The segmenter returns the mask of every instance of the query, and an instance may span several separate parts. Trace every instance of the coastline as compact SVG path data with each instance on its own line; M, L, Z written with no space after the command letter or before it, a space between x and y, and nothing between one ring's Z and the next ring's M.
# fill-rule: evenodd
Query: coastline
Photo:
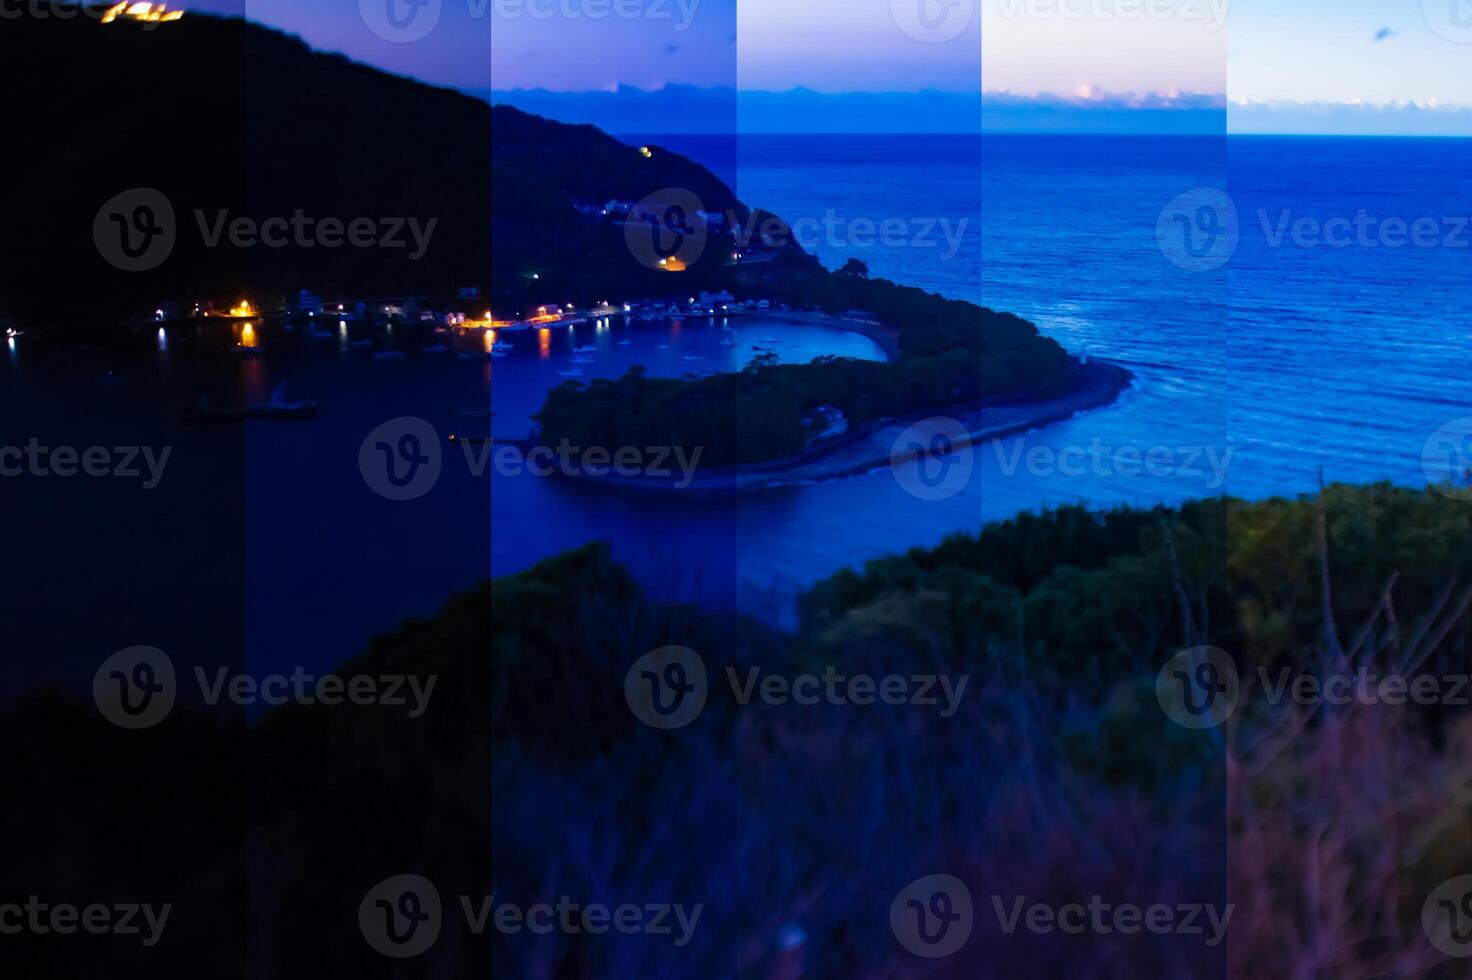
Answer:
M1078 382L1069 393L1054 399L1026 402L965 404L938 408L910 416L876 420L843 435L812 444L797 455L760 463L699 469L686 485L679 486L679 475L661 476L608 474L596 477L583 474L571 479L635 493L705 497L721 497L846 478L891 465L894 443L909 426L926 418L945 417L959 422L969 437L959 445L968 446L1060 422L1084 412L1100 409L1115 403L1134 381L1134 374L1117 364L1097 360L1087 363L1075 362Z
M864 336L872 341L883 350L888 360L893 362L899 355L899 331L893 327L874 321L861 320L818 312L788 310L774 311L762 310L758 312L749 311L745 316L755 316L844 330Z

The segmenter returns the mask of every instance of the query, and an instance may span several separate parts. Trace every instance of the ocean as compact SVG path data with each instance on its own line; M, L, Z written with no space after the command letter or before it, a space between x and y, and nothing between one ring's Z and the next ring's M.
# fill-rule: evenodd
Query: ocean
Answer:
M1028 136L944 137L748 137L732 141L643 135L638 140L688 153L736 183L741 199L787 217L829 267L856 257L874 274L1022 315L1071 351L1124 364L1137 379L1116 405L970 451L968 478L937 489L889 467L858 477L716 501L628 497L572 482L518 474L479 475L450 447L437 486L418 500L392 503L366 485L360 448L375 427L399 416L428 419L439 434L513 435L581 355L585 377L617 375L637 359L657 374L735 368L753 345L719 346L713 322L606 325L552 338L547 349L530 334L495 362L424 351L433 337L352 337L408 356L381 360L348 338L264 337L263 354L244 358L145 329L124 345L55 349L23 336L0 357L0 406L17 441L33 433L54 444L165 442L174 455L159 489L84 481L49 482L27 511L58 516L9 529L14 551L27 557L5 586L47 628L14 684L26 692L49 678L85 684L104 655L135 642L179 650L243 635L244 650L218 649L218 662L325 671L411 618L432 615L451 594L590 541L606 541L652 595L792 623L796 595L834 572L1030 510L1076 501L1095 507L1168 503L1225 492L1250 499L1312 492L1320 479L1422 486L1464 464L1472 433L1472 315L1464 299L1472 255L1472 141ZM250 423L241 430L178 430L172 412L207 388L262 396L281 382L323 406L311 424ZM783 358L879 354L855 335L814 327L781 349ZM128 589L88 590L98 575L127 577ZM73 593L41 586L71 580Z
M1024 316L1071 350L1118 360L1139 375L1139 389L1125 403L1088 421L1082 430L1144 447L1213 442L1233 454L1224 484L1229 493L1249 499L1309 492L1322 471L1328 481L1426 484L1422 450L1434 432L1472 413L1472 393L1463 381L1472 362L1472 315L1464 296L1472 271L1472 140L1434 139L1012 135L976 136L742 136L738 141L669 137L670 143L736 178L742 199L793 220L836 217L850 233L811 239L828 266L859 257L872 273ZM1205 260L1217 268L1187 269L1173 263L1157 239L1163 212L1184 195L1184 204L1231 202L1238 219L1234 249L1224 236ZM1180 496L1170 482L1032 482L1018 495L1002 484L991 488L1007 505L1075 496L1095 504ZM928 221L968 222L958 247L873 243L851 231L863 221L899 219L917 233Z

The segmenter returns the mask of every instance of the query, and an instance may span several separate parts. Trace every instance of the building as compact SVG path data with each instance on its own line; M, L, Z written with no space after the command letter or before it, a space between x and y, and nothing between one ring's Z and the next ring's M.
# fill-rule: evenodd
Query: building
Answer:
M323 308L323 302L321 297L305 289L300 289L294 310L300 315L314 316L320 314Z

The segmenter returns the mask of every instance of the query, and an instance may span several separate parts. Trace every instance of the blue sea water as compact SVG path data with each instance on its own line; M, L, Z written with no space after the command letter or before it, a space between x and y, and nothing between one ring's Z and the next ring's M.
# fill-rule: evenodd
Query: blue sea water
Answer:
M888 471L791 493L784 521L759 499L744 504L740 553L748 582L806 583L836 568L1038 507L1075 500L1095 505L1170 503L1223 491L1250 499L1311 492L1319 479L1421 485L1449 470L1423 467L1423 451L1438 428L1472 414L1472 313L1464 299L1472 261L1472 140L1080 136L990 134L976 137L742 135L736 143L710 138L666 138L666 142L736 179L741 199L822 231L806 241L830 267L858 257L876 274L1024 316L1070 350L1117 361L1136 374L1136 386L1116 406L980 449L965 490L945 500L914 500ZM1224 231L1213 243L1192 223L1194 247L1208 250L1199 264L1182 252L1179 219L1194 223L1204 202L1222 224L1235 211L1235 237ZM958 249L922 236L926 226L966 223ZM1373 230L1325 239L1336 218ZM871 230L888 221L909 231L880 244ZM1405 243L1395 229L1421 221L1425 235Z
M860 257L873 273L1025 316L1070 349L1119 360L1139 375L1140 387L1124 404L1075 427L1150 446L1209 439L1233 453L1225 489L1248 499L1309 491L1321 467L1329 480L1423 483L1422 446L1439 426L1469 413L1472 396L1463 380L1472 364L1472 312L1464 298L1472 273L1472 140L1236 137L1134 137L990 134L974 137L839 137L741 136L733 158L741 197L793 220L837 214L843 221L903 219L916 229L929 219L969 220L960 250L818 238L816 251L831 266ZM1221 200L1235 208L1239 230L1234 249L1217 245L1218 268L1192 272L1172 263L1156 237L1161 215L1181 194L1188 204ZM1074 488L1096 504L1134 495L1097 484ZM709 139L689 144L690 153L725 162L731 149ZM1034 483L1024 495L1052 498L1071 489ZM1141 489L1171 500L1174 487L1156 481Z
M379 359L342 337L268 336L256 358L205 349L199 338L139 332L134 346L52 348L24 336L0 357L0 416L57 446L164 439L175 454L160 490L75 481L36 487L65 519L12 529L33 573L9 583L10 593L51 626L42 656L26 661L39 677L70 662L87 679L102 655L136 642L180 650L243 634L244 661L258 668L329 669L410 617L431 615L450 594L590 541L605 540L653 596L730 607L790 623L796 594L830 573L1032 509L1078 500L1096 507L1178 501L1225 492L1249 498L1310 492L1319 479L1426 485L1423 451L1436 430L1472 415L1472 314L1465 300L1472 264L1472 141L986 135L982 137L639 137L709 162L749 202L800 222L826 265L859 257L875 274L1022 315L1071 350L1125 364L1137 381L1116 405L973 450L969 477L942 494L919 493L907 467L720 501L631 497L568 481L521 475L476 476L451 448L434 492L404 504L383 500L364 482L359 447L373 427L397 416L422 416L447 433L515 435L585 347L584 376L612 376L639 362L658 375L733 368L778 325L740 326L740 346L721 346L719 325L706 321L589 326L548 341L522 334L510 355L490 362L431 352L434 336L368 336L369 344L406 350L405 359ZM253 422L240 431L177 429L173 410L209 389L259 398L280 382L323 405L317 420L297 427ZM878 354L860 337L823 328L783 329L782 358ZM77 554L104 555L133 585L87 598ZM72 577L77 595L40 587ZM451 413L490 405L494 420ZM128 383L96 383L110 369Z

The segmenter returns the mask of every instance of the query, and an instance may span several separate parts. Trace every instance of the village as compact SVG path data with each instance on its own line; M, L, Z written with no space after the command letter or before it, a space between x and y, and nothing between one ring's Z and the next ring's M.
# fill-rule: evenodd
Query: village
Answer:
M460 331L489 330L528 330L556 324L573 326L614 316L645 321L697 316L727 316L754 313L795 313L787 303L767 298L739 299L729 291L702 291L684 301L676 299L644 299L613 302L604 301L582 308L571 302L539 304L520 316L504 316L485 306L479 288L461 288L453 302L436 304L421 296L325 298L307 289L300 290L294 302L264 308L244 299L231 303L202 299L186 305L176 301L162 302L142 320L163 324L210 319L230 320L269 319L346 321L378 326L418 324ZM874 323L873 314L853 309L841 317L857 323ZM817 315L817 309L795 311Z

